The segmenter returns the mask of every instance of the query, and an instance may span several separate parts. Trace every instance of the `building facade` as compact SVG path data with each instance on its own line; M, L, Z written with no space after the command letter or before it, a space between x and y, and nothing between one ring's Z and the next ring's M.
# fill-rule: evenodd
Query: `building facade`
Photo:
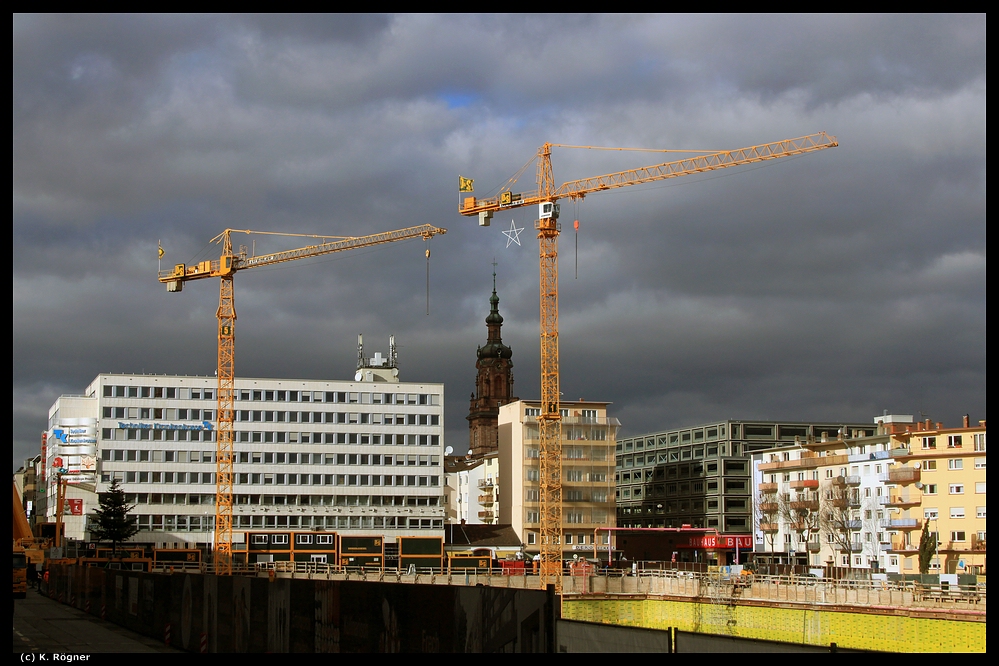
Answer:
M927 420L891 437L900 451L895 460L897 464L888 471L898 488L893 497L906 521L920 525L928 522L928 530L937 537L938 545L930 565L930 573L986 574L986 420L981 420L974 426L966 415L961 427L945 429L941 423L931 424ZM902 573L918 573L918 542L921 532L914 530L909 532L910 540L893 539L893 550L902 560Z
M890 473L898 448L891 438L892 427L913 422L910 415L886 415L876 419L875 425L841 431L833 437L810 437L796 441L793 445L758 451L753 454L755 550L760 561L817 567L830 566L895 573L899 572L899 559L892 551L893 540L908 539L911 532L919 529L919 523L897 512L897 497Z
M477 456L445 456L445 467L447 518L447 523L494 525L498 523L498 479L499 475L498 452L494 452Z
M443 527L444 389L442 384L238 378L236 382L234 537L237 542L245 530L322 530L361 534L383 534L390 542L399 536L440 534ZM50 408L45 469L48 520L53 520L57 478L76 483L94 482L101 493L117 479L134 509L140 532L132 541L157 545L204 546L211 544L214 518L216 382L215 377L101 374L86 388L82 396L63 396ZM85 518L95 507L85 506L79 519L67 525L67 536L85 539Z
M861 569L897 574L919 574L919 549L924 527L939 541L928 572L984 574L986 567L986 422L971 426L967 418L961 428L943 428L942 424L914 423L910 415L887 415L875 418L876 433L852 432L846 437L801 441L791 448L764 450L754 455L754 478L756 489L756 550L780 562Z
M617 443L615 475L618 525L622 527L682 527L714 528L723 533L749 534L753 527L753 486L751 476L751 455L755 451L782 446L793 446L797 438L833 436L845 428L867 428L873 433L874 428L867 424L770 422L760 421L722 421L698 426L623 438Z
M595 538L598 550L608 550L610 541L606 528L615 528L614 497L614 454L619 421L607 415L607 402L561 402L562 426L562 448L563 554L569 558L575 553L593 552ZM499 407L499 523L512 526L530 554L539 553L540 472L538 419L541 403L520 400Z

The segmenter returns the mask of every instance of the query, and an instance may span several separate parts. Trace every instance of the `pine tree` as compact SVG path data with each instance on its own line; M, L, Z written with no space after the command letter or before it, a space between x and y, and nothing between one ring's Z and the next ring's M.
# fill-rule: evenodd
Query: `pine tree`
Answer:
M99 542L111 542L113 551L112 556L117 557L117 544L126 541L139 531L135 518L128 516L134 507L127 504L124 493L121 489L116 479L106 493L102 493L99 498L99 508L94 512L91 534L94 539Z
M929 570L930 564L935 554L937 545L936 536L929 533L928 527L929 521L924 522L919 544L919 570L921 574L926 574Z

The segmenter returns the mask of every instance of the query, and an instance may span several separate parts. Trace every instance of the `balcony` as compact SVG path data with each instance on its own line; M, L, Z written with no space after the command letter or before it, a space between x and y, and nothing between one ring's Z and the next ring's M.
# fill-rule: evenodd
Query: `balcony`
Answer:
M776 523L760 523L759 527L762 532L769 533L775 533L780 531L780 526Z
M759 509L762 514L776 514L779 510L779 505L775 502L761 502L759 505Z
M815 479L807 479L805 480L792 480L790 483L790 488L794 490L816 490L819 486L819 481Z
M917 552L919 551L918 543L912 544L913 543L908 543L903 539L893 539L891 543L891 550L892 552L905 554Z
M917 506L921 504L921 493L915 492L914 493L904 494L895 494L891 495L886 504L893 507L906 507Z
M986 552L986 539L977 537L976 535L973 535L971 539L971 550L978 552Z
M849 486L859 486L861 482L860 475L849 475L847 476L838 476L832 479L833 485L842 487Z
M790 502L790 509L797 511L819 511L819 499L801 499Z
M492 510L487 510L485 511L479 511L477 515L479 519L486 520L491 520L496 516Z
M880 481L901 485L906 485L919 482L921 478L921 470L911 467L897 467L888 469L888 472L879 476Z
M486 506L494 504L494 498L492 494L484 494L478 496L478 503L481 505L486 505Z
M850 495L846 496L842 496L833 498L832 503L833 506L840 509L849 508L859 508L861 504L859 495Z
M789 460L772 460L758 465L761 471L787 470L802 469L814 469L826 460L812 452L801 452L800 458Z
M492 488L494 485L494 481L491 479L480 479L478 482L478 488L483 489Z
M806 545L807 551L810 553L815 553L820 552L821 548L821 543L816 541L809 541Z
M762 483L758 485L759 493L766 495L767 494L778 493L778 484L774 483Z
M912 518L904 518L902 519L884 519L879 522L882 528L906 531L922 529L922 522L920 519Z

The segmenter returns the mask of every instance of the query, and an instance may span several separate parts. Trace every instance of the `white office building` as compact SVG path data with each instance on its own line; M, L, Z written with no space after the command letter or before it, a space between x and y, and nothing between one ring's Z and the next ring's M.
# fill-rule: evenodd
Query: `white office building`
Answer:
M366 376L360 369L356 381L338 381L240 378L236 380L234 535L238 549L243 530L323 531L363 535L383 534L390 544L398 536L443 534L444 385L407 383ZM61 396L50 409L45 456L48 521L54 520L57 477L76 483L95 483L100 494L116 479L135 508L140 532L132 541L166 547L206 546L213 542L215 477L216 377L101 374L79 396ZM67 537L85 539L85 521L80 517L67 521ZM82 514L91 514L96 506L83 506Z

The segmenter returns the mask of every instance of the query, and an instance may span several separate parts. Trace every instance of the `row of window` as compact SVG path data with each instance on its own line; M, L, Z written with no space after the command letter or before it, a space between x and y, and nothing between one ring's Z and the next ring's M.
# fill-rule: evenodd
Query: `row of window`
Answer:
M603 483L607 483L607 473L595 471L587 472L583 470L569 469L563 469L563 480L566 482L580 482ZM526 480L533 482L538 482L540 478L540 472L538 468L530 468L526 470Z
M310 464L322 464L343 466L348 465L423 466L439 466L441 458L437 455L373 454L320 454L273 452L238 452L238 460L239 464Z
M644 496L660 497L708 492L713 493L718 491L720 483L716 480L690 482L657 484L647 487L635 486L618 489L617 496L624 498L640 498ZM748 481L744 479L725 479L723 488L725 493L743 493L747 492Z
M607 459L607 447L593 447L587 448L563 446L562 453L562 459L569 460L576 460L605 462ZM538 459L540 456L540 450L535 447L525 448L525 459Z
M965 507L950 507L950 519L965 519ZM937 508L924 508L924 518L928 520L934 520L938 519L939 511ZM986 519L986 506L978 506L976 509L976 518L981 519Z
M316 423L359 425L371 424L382 425L439 425L440 414L401 414L358 412L292 412L257 410L237 410L235 414L237 422Z
M986 452L986 433L979 433L971 436L974 451ZM964 448L964 435L947 435L946 440L948 449L953 449ZM921 448L924 450L932 450L937 448L937 436L921 437ZM939 439L943 440L943 436Z
M102 461L143 462L161 463L166 462L191 463L211 463L215 461L215 451L144 450L124 449L102 449L101 454Z
M607 521L607 512L598 510L586 512L569 509L563 511L563 524L581 524L585 523L598 524L605 524ZM532 524L539 524L539 512L534 510L527 510L525 513L525 523Z
M182 421L189 420L197 421L206 420L211 421L215 412L210 409L193 409L126 407L103 406L102 411L102 418Z
M235 422L313 423L342 424L413 425L439 425L440 419L439 414L391 414L360 412L324 412L235 410ZM216 412L210 409L184 409L104 406L102 410L102 418L177 421L212 421Z
M440 505L438 496L388 495L281 495L259 494L239 494L234 496L234 505L239 506L258 506L365 507L369 506L388 507L435 507ZM215 503L215 494L161 493L125 493L126 501L132 505L159 504L196 505L210 505Z
M684 500L658 503L654 506L618 507L618 515L639 515L643 513L660 515L674 513L701 512L705 511L705 502L701 500ZM744 514L748 508L748 500L742 500L726 500L725 505L726 511L735 511ZM712 500L707 502L709 512L717 512L719 505L718 500Z
M269 390L248 390L240 389L235 391L235 399L239 401L314 402L352 404L440 405L440 394L348 392ZM103 396L110 398L134 398L215 400L215 391L211 389L172 387L126 386L104 385Z
M594 491L574 490L570 489L568 490L563 490L562 496L563 502L583 502L606 503L608 500L608 493L603 491ZM540 491L537 489L526 489L524 496L525 502L540 502Z
M563 537L566 545L577 544L581 545L594 544L594 537L592 534L582 533L574 534L570 532L564 532ZM530 545L536 545L538 542L538 534L534 532L527 532L527 543ZM609 535L605 534L600 534L597 538L596 543L605 545L609 543Z
M738 456L743 449L743 445L734 441L731 446L724 444L702 447L691 447L661 451L657 453L651 452L644 455L628 456L627 458L619 456L619 460L631 460L634 466L657 464L717 456L728 456L731 449L731 455ZM621 443L618 443L616 450L618 454L631 450L626 444L623 448ZM625 466L633 466L629 464Z
M317 486L321 485L334 486L438 487L440 483L440 477L436 475L409 475L327 474L323 475L317 474L239 473L235 475L237 485L308 485Z
M438 487L441 480L438 475L417 475L295 474L267 473L239 473L234 476L238 485L292 485L383 486ZM215 484L215 474L207 472L152 472L115 471L101 473L101 481L106 484L115 481L122 483L181 484Z
M335 545L335 535L331 534L295 534L295 545ZM254 545L289 545L289 534L252 534L249 542Z
M233 522L236 529L301 527L311 529L443 529L443 519L416 518L397 516L233 516ZM154 515L141 515L136 517L140 531L193 532L210 532L214 527L214 516Z
M263 432L235 431L235 441L239 443L281 443L326 444L391 445L402 446L440 446L440 435L417 435L329 432L299 432L269 431ZM107 441L189 441L216 442L215 430L116 429L104 428L102 432L102 440Z
M158 484L165 483L190 484L215 484L215 474L210 472L146 472L124 471L102 471L101 476L102 483L110 483L115 480L121 483L154 483Z
M232 517L235 529L280 528L295 528L336 530L425 529L443 529L443 519L405 517L399 516L261 516L239 515Z
M202 429L136 429L102 428L102 440L107 441L179 441L212 442L216 441L214 430Z
M705 474L713 476L718 474L719 467L717 462L707 462L706 464L698 463L678 465L673 465L666 467L659 466L654 469L648 469L631 472L619 472L621 481L641 480L644 474L644 479L653 479L697 477ZM743 460L725 460L722 468L724 475L747 475L747 462ZM622 469L621 460L618 459L617 469ZM625 469L631 465L624 465Z
M240 464L315 464L338 465L427 466L436 467L440 465L441 459L439 455L373 454L350 454L279 452L236 452L236 461ZM190 463L211 463L215 461L215 452L209 451L139 450L127 449L102 449L102 461L115 462Z
M961 495L965 493L965 485L958 483L948 485L948 494L953 495ZM934 495L938 494L938 484L925 484L922 491L924 495ZM975 487L975 494L986 494L986 482L976 482Z

